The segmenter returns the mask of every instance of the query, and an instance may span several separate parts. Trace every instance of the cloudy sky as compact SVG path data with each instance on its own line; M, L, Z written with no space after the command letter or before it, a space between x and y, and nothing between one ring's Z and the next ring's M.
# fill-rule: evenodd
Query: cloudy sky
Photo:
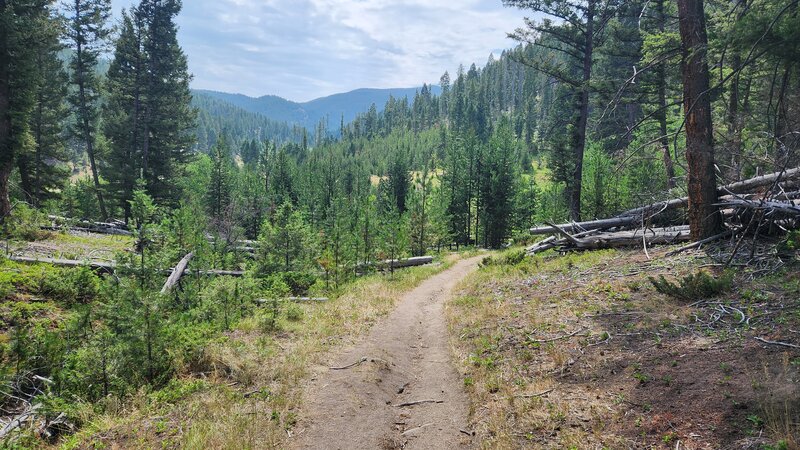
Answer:
M195 76L194 87L259 96L272 93L298 102L364 87L380 88L413 87L426 83L436 83L444 70L454 71L460 64L485 63L490 53L497 53L515 44L505 35L522 24L523 11L502 7L502 0L183 0L184 9L178 20L180 31L179 39L189 57L190 69ZM116 12L133 4L134 0L112 0Z

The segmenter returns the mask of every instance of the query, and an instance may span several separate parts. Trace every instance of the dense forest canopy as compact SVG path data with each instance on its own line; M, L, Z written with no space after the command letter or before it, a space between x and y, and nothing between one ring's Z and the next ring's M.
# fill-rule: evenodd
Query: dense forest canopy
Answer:
M528 231L536 222L603 218L640 205L687 194L693 238L709 237L720 226L716 186L799 165L800 131L800 3L796 0L632 0L503 0L529 17L511 35L518 44L485 62L444 73L436 86L425 85L411 97L392 97L347 121L342 117L323 117L312 131L265 117L205 93L192 93L187 57L180 45L175 20L182 8L181 0L141 0L112 24L109 0L69 0L60 7L52 0L0 0L0 221L3 235L11 239L35 238L50 216L124 226L136 243L117 257L117 276L100 279L87 267L76 273L41 274L40 289L58 293L70 307L65 319L52 326L32 320L27 310L6 319L14 334L0 345L1 381L29 372L53 381L49 392L59 401L96 401L109 395L123 397L144 386L161 387L182 371L204 363L196 349L249 313L252 299L301 295L317 284L333 290L383 261L423 255L448 247L500 248L529 240ZM242 278L193 279L174 294L159 295L164 271L190 253L198 267L236 272ZM102 63L106 49L110 49L110 65Z

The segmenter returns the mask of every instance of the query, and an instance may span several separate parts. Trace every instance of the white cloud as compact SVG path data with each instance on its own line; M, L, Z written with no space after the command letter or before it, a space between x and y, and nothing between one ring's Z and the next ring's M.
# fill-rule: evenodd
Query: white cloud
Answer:
M522 23L523 12L503 7L499 0L184 0L184 10L179 18L181 43L188 54L195 87L257 95L274 94L297 100L305 100L363 87L409 87L437 81L445 69L453 72L459 64L484 63L489 54L516 45L505 36ZM114 0L116 8L132 0Z

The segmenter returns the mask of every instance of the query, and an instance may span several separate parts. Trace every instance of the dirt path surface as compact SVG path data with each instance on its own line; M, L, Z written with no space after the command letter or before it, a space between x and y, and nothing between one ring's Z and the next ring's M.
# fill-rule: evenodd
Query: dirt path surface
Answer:
M451 268L429 279L404 296L390 315L374 326L370 334L359 343L338 353L330 362L332 367L341 369L320 368L310 389L305 404L305 414L296 428L294 447L300 449L387 449L400 448L448 449L471 448L473 441L467 434L469 403L463 388L463 381L452 362L447 329L443 308L454 287L477 267L479 257L458 262ZM413 402L426 402L413 405L402 405Z

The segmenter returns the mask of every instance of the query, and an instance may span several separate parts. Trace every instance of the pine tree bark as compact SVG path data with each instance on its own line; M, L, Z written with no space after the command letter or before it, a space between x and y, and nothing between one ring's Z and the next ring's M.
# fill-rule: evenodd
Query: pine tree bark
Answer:
M0 26L0 55L4 55L0 60L0 224L2 224L11 212L11 207L9 195L9 182L14 163L11 134L10 97L10 72L11 58L9 58L9 35L7 26ZM6 0L0 0L0 14L6 15Z
M688 169L689 221L692 240L700 240L717 234L721 226L721 214L715 205L718 199L716 185L715 161L711 110L709 70L706 57L708 44L706 30L703 0L677 0L683 56L683 60L681 65L684 91L684 104L687 147L686 154Z

